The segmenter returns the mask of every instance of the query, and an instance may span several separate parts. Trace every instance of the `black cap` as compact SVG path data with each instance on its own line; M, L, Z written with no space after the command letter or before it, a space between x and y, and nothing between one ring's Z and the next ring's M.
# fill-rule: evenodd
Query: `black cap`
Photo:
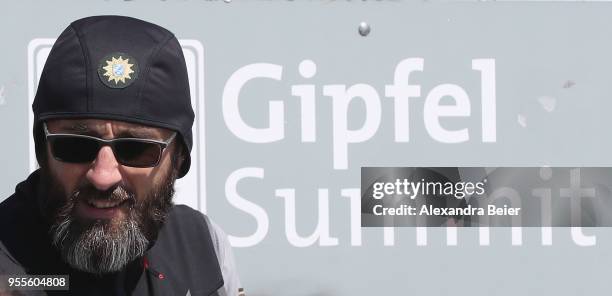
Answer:
M37 158L40 162L42 153L45 153L44 140L41 130L41 123L45 120L55 118L93 118L118 120L171 129L177 131L187 151L192 151L192 128L194 117L190 96L187 71L182 50L175 36L167 30L159 26L133 18L120 16L95 16L78 20L69 25L59 37L52 48L43 70L32 107L34 114L34 134ZM189 152L177 176L182 177L188 172L190 165Z

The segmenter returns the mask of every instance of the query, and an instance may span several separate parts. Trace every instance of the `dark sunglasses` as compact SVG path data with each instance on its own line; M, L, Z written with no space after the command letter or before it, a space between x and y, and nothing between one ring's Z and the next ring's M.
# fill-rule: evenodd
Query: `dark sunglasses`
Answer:
M176 131L167 141L137 138L119 138L108 140L86 135L74 134L50 133L47 128L46 123L43 124L46 139L49 143L53 157L59 161L71 163L87 163L95 160L101 147L108 145L112 150L116 159L120 164L131 167L145 168L146 167L154 167L158 165L164 150L175 139Z

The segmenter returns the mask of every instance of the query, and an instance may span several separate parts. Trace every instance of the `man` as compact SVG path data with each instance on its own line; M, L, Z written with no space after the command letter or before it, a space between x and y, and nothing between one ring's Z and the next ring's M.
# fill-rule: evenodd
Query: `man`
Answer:
M15 193L0 204L0 275L5 275L0 287L0 294L16 288L8 284L8 279L28 275L67 275L70 291L46 291L24 290L13 293L34 295L242 295L230 248L224 233L205 216L189 207L172 205L175 179L183 177L189 170L194 115L191 104L186 67L181 48L174 35L162 27L132 18L116 16L97 16L74 21L57 39L46 62L33 105L36 154L40 168L16 187Z

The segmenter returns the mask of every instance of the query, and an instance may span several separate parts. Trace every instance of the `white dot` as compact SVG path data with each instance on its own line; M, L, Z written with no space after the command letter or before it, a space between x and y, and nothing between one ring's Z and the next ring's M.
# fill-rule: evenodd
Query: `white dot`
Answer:
M317 68L315 63L311 60L303 60L299 65L299 72L303 78L312 78L316 73Z

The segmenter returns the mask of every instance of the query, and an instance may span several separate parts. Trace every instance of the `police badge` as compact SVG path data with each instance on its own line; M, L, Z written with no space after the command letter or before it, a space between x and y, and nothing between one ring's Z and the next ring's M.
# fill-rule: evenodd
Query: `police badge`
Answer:
M139 72L139 68L136 59L124 53L117 52L105 56L100 62L98 68L98 74L101 81L107 86L111 88L124 88L129 86L137 79Z

